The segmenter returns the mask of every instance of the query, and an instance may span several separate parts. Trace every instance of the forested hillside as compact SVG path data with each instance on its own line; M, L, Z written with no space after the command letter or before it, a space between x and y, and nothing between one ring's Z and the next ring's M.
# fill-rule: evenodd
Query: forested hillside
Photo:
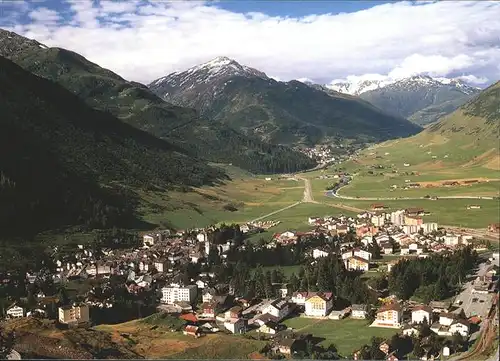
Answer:
M92 109L76 96L57 84L29 73L5 58L0 57L0 158L0 228L4 233L10 230L14 233L32 232L67 225L83 225L89 227L133 226L134 216L135 196L132 189L170 189L178 186L187 187L212 183L225 178L225 173L185 154L178 147L128 125L109 114Z
M0 29L0 55L10 59L30 72L58 83L80 97L90 106L110 113L127 123L176 145L192 156L212 162L229 163L250 171L260 173L269 173L290 172L312 167L314 163L304 155L287 147L266 144L256 137L246 136L221 123L211 122L199 117L193 109L175 106L164 101L140 83L127 81L111 71L91 62L79 54L61 48L49 48L33 40Z

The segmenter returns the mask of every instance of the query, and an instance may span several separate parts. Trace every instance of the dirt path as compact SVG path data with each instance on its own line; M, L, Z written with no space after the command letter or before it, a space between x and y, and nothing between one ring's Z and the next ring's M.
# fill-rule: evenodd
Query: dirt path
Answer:
M303 199L302 201L306 203L318 203L314 201L314 199L312 191L311 183L310 179L307 178L297 177L299 179L303 181L304 181L304 194Z
M295 203L285 207L269 213L265 215L261 216L250 221L249 223L251 223L267 218L271 216L279 213L286 210L294 207L302 203L303 202L297 202Z

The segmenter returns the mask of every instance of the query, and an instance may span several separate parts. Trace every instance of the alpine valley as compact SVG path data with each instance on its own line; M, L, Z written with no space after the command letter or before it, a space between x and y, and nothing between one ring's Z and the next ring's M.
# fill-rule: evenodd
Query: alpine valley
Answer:
M277 144L293 144L300 143L312 145L328 141L341 141L370 142L411 135L417 133L421 128L400 117L390 115L359 99L334 92L327 92L299 81L281 82L270 78L262 72L240 64L226 57L220 57L181 72L173 73L152 82L149 87L153 92L167 101L179 106L193 107L213 122L226 124L248 135L257 136L266 141Z

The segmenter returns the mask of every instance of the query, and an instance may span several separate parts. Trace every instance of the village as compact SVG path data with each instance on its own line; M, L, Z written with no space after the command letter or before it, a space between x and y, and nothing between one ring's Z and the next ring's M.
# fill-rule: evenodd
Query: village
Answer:
M342 216L311 216L304 220L312 229L307 232L287 231L273 234L265 243L254 244L244 241L251 235L273 229L280 221L262 221L229 226L223 225L191 230L160 230L138 236L129 247L122 247L119 234L105 245L81 244L65 248L54 246L51 255L54 269L30 270L22 282L11 274L0 275L2 288L24 286L25 292L11 298L12 302L4 311L7 319L29 317L54 319L60 327L88 327L104 322L119 302L116 287L122 287L125 293L121 298L144 306L132 318L158 313L181 320L183 326L175 330L194 337L212 333L248 334L269 341L272 353L291 357L304 349L314 333L301 333L289 326L296 319L326 320L337 321L348 319L366 320L366 328L391 329L403 339L419 337L420 359L425 360L441 355L448 356L456 350L447 341L458 335L464 344L478 336L483 324L491 318L498 326L498 314L495 307L498 301L498 251L489 252L487 243L471 236L448 231L434 222L424 222L425 210L418 207L388 212L382 204L372 204L372 211L358 214L354 217ZM237 284L238 266L250 252L270 259L283 250L303 252L300 257L306 267L318 265L324 260L339 262L344 268L343 272L357 279L386 278L404 262L435 257L450 257L464 248L492 256L478 261L479 271L471 271L472 280L463 280L464 288L445 300L430 299L424 302L401 298L389 292L387 286L382 290L368 283L368 289L376 295L376 302L345 303L340 294L316 284L303 289L302 284L282 275L263 281L264 291L246 292L245 284ZM405 355L389 339L377 345L384 358L394 361ZM75 283L89 286L72 297L67 294L66 285ZM439 347L425 345L430 332L445 339ZM354 357L363 357L362 350L352 350ZM224 267L231 269L233 273L225 274Z

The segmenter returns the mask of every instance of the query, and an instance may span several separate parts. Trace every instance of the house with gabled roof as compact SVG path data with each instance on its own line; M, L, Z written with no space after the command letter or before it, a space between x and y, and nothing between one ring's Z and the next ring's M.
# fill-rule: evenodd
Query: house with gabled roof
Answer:
M305 315L311 317L326 317L332 308L333 306L333 294L330 292L311 292L308 296L305 302Z
M432 309L428 306L423 305L419 305L415 307L414 307L411 312L411 319L414 324L422 323L426 320L429 325L432 323L432 314L433 316Z
M401 326L403 312L401 307L399 303L394 302L390 303L384 305L377 310L376 314L376 318L371 326L379 327L398 328Z

